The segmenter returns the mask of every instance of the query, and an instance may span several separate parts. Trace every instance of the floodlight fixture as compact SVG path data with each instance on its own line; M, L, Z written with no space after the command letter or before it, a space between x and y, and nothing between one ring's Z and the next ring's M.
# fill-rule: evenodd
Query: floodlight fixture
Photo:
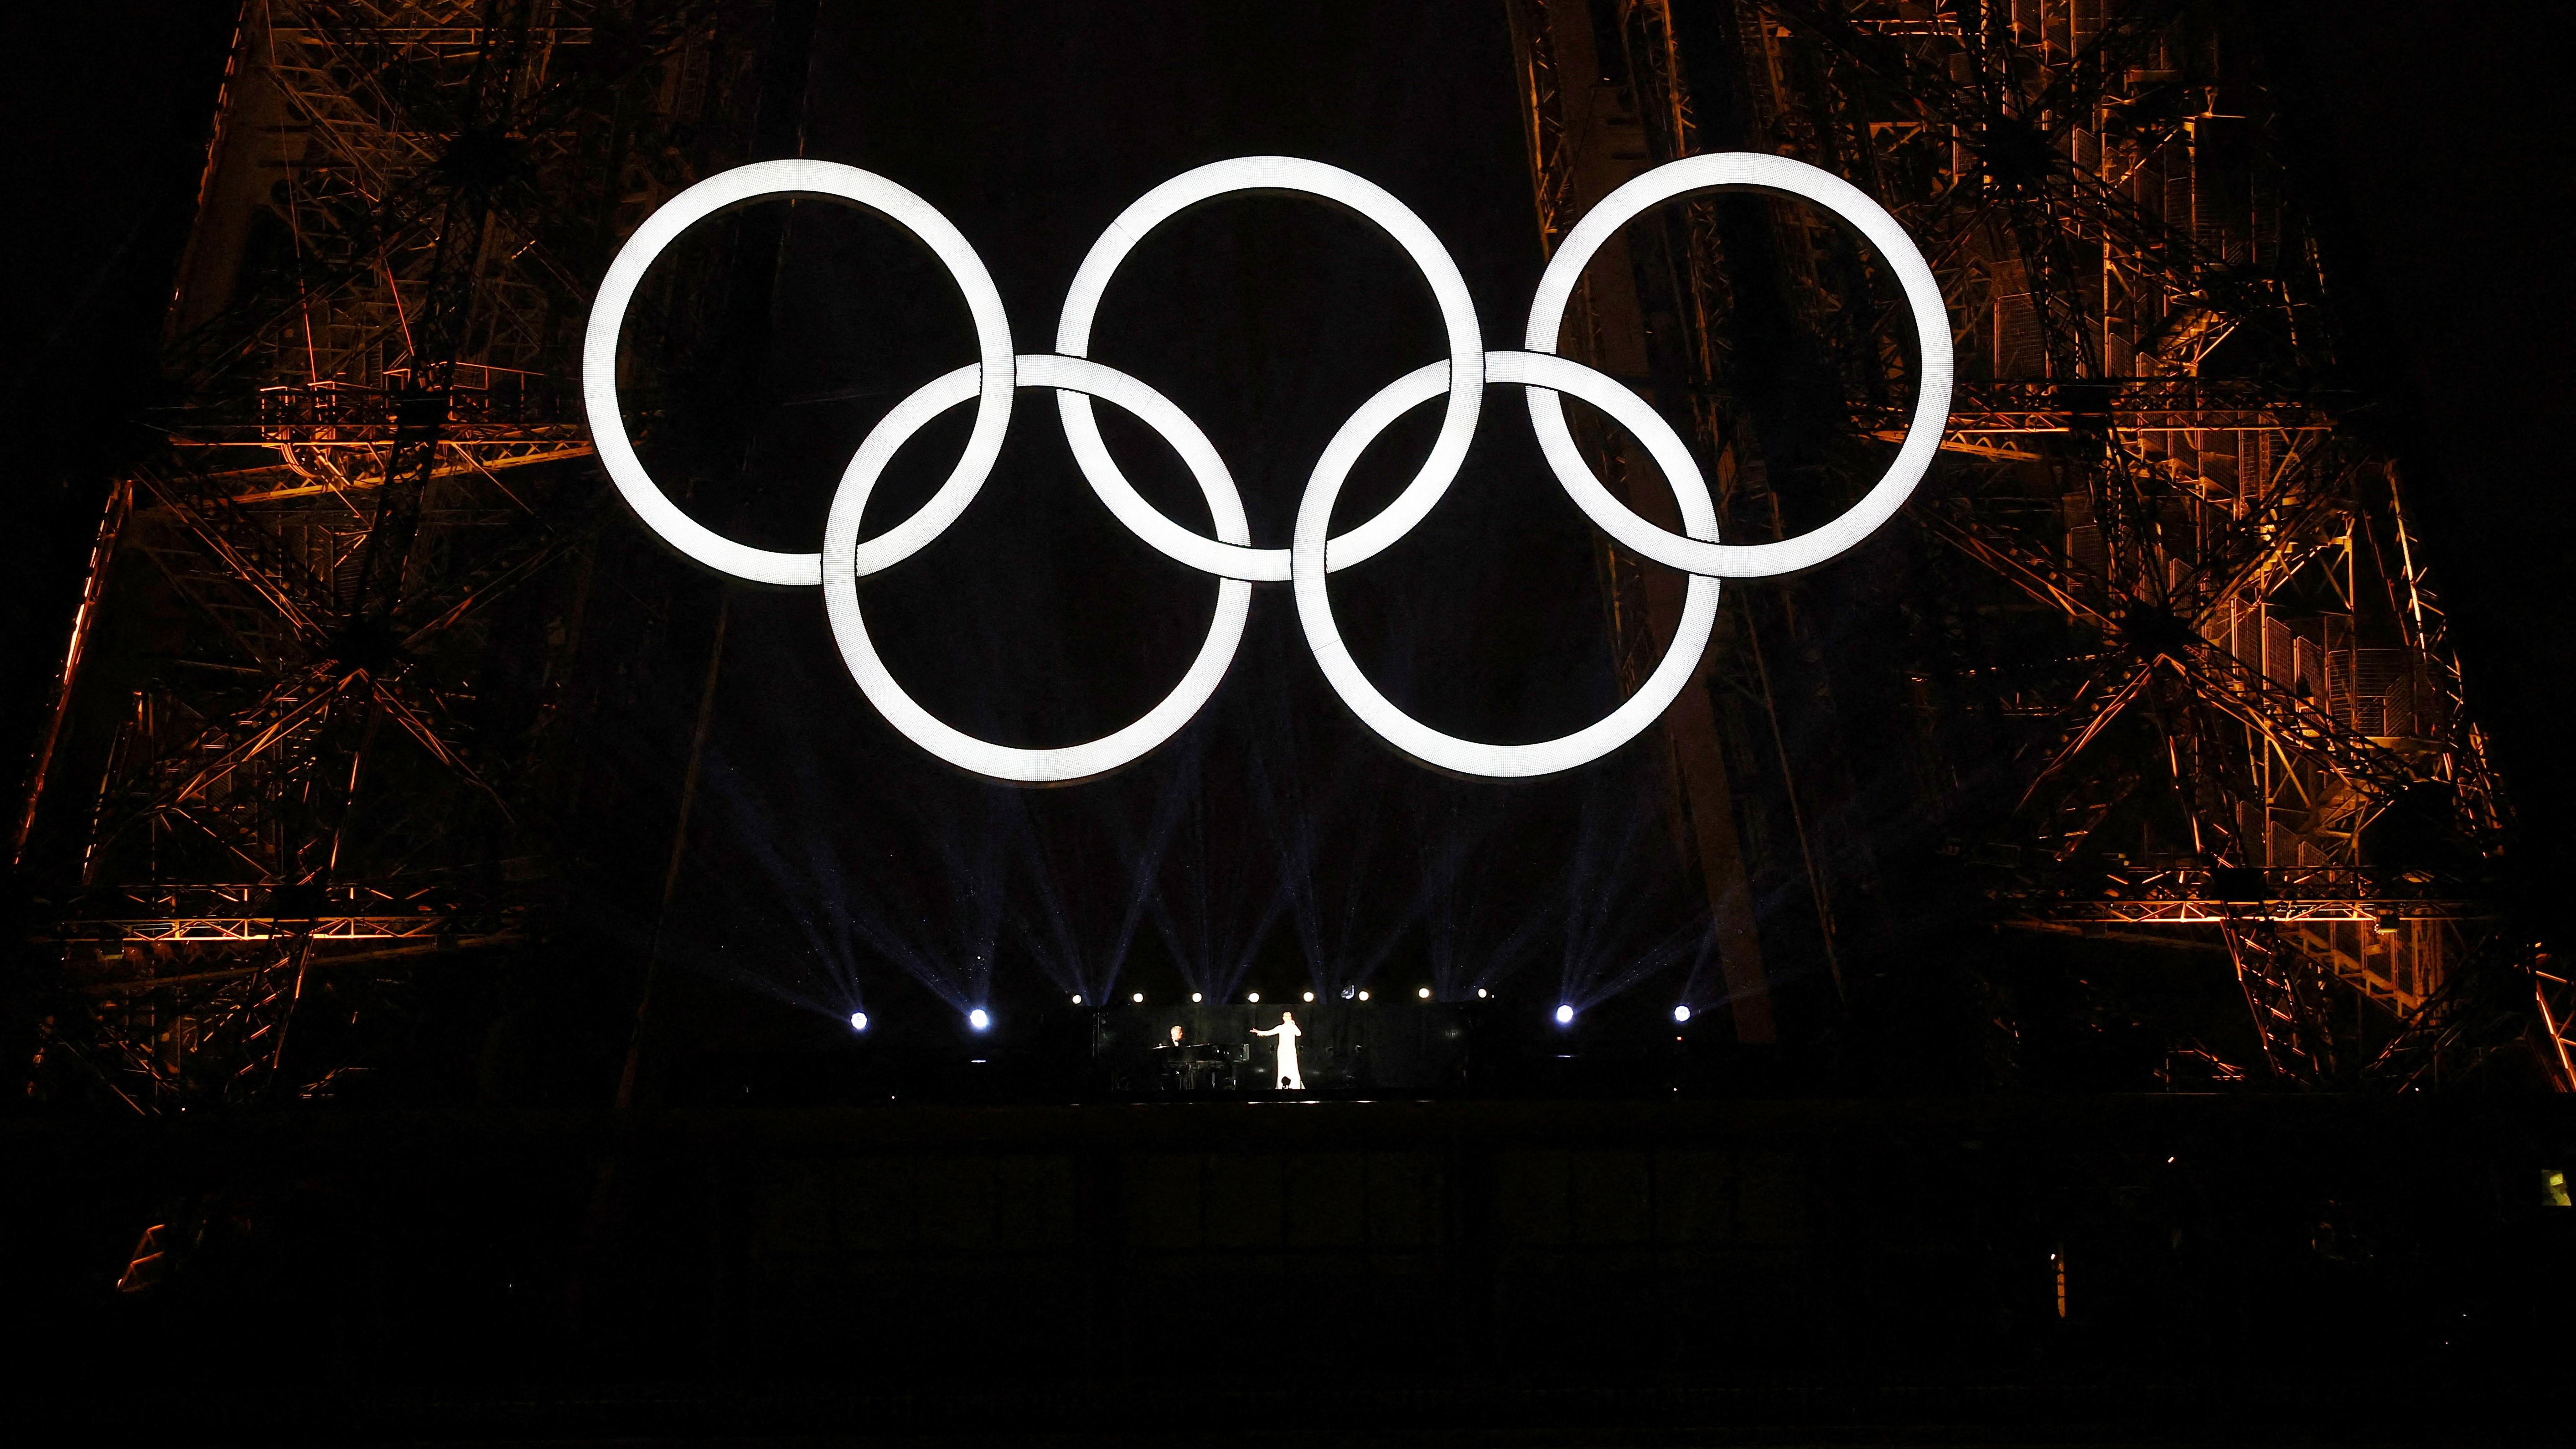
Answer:
M1357 992L1357 1000L1364 1002L1370 1000L1370 994L1367 990L1363 989Z
M968 1021L973 1031L982 1032L989 1028L992 1020L984 1008L979 1007L971 1010L968 1014Z
M1078 1005L1083 1004L1083 997L1080 993L1076 993L1071 996L1071 1004Z
M1426 986L1417 989L1417 998L1424 1000L1430 1000L1433 994L1431 988Z
M1190 1000L1195 1004L1199 1004L1203 1002L1203 994L1198 992L1192 992Z
M1480 987L1476 990L1476 997L1480 1000L1488 999L1489 992L1484 988Z
M1687 1022L1691 1019L1692 1013L1691 1008L1686 1004L1676 1004L1673 1010L1673 1018L1677 1024Z
M1133 994L1131 999L1134 1004L1142 1004L1145 1000L1144 994L1140 992Z
M1570 1025L1575 1018L1575 1008L1570 1004L1561 1004L1555 1009L1554 1018L1560 1026Z
M863 1033L867 1030L869 1023L869 1017L863 1012L852 1012L848 1019L851 1029L855 1032Z
M1248 992L1247 1001L1253 1004L1258 1004L1261 999L1259 991Z
M1308 991L1303 993L1302 998L1304 1002L1311 1003L1316 999L1314 991Z

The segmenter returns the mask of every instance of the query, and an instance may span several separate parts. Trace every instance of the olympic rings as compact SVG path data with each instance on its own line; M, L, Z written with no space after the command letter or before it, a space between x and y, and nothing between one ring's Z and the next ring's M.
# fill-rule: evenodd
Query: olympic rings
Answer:
M715 570L755 582L809 587L821 583L819 555L763 551L724 538L687 517L656 487L627 438L617 399L617 339L626 311L649 265L689 224L727 208L770 197L808 195L846 200L884 215L922 240L942 262L965 295L985 376L976 420L961 459L937 494L895 531L914 549L940 534L970 502L989 474L1004 441L1014 392L1008 318L998 290L972 246L945 217L909 190L874 174L835 163L797 159L756 163L735 168L688 187L647 218L613 260L596 297L586 333L583 366L584 395L597 453L624 498L646 525L686 556Z
M795 159L742 166L686 189L649 217L609 266L587 327L582 382L597 450L615 485L646 526L695 562L750 582L821 587L834 636L861 691L897 730L934 756L981 776L1025 783L1063 783L1112 771L1154 749L1194 717L1224 677L1248 619L1252 582L1290 582L1306 639L1330 685L1361 720L1394 746L1433 766L1485 777L1526 777L1574 768L1617 748L1658 718L1693 675L1714 625L1720 578L1773 576L1815 566L1855 546L1895 514L1928 469L1948 414L1953 375L1946 308L1927 264L1894 217L1840 178L1782 157L1732 153L1682 159L1648 171L1611 193L1562 242L1534 294L1523 351L1484 351L1471 298L1451 256L1416 215L1383 189L1342 169L1289 157L1244 157L1185 172L1129 206L1094 245L1070 286L1053 354L1014 355L1000 294L969 242L928 203L891 181L844 165ZM617 344L625 313L649 265L689 224L727 208L778 195L843 199L879 213L922 240L956 279L975 329L979 360L933 380L899 403L867 435L844 472L816 554L768 552L725 538L688 517L656 486L634 451L618 411ZM1554 351L1564 312L1585 265L1611 235L1646 208L1687 194L1744 188L1801 197L1837 213L1872 243L1903 286L1921 348L1915 413L1894 462L1861 501L1831 522L1795 538L1757 545L1722 544L1708 484L1678 433L1631 389ZM1085 479L1110 512L1149 546L1220 583L1208 636L1181 682L1146 715L1101 739L1062 748L1013 748L968 735L931 716L891 677L865 629L856 582L907 559L941 534L973 500L996 463L1018 387L1054 388L1068 441ZM1577 507L1625 549L1690 574L1680 624L1662 662L1633 696L1586 729L1531 745L1490 745L1446 735L1406 715L1365 679L1339 637L1326 576L1381 553L1422 520L1452 485L1478 423L1487 383L1522 385L1544 458ZM1254 548L1237 486L1213 445L1178 407L1142 381L1083 357L1109 280L1143 236L1188 207L1242 191L1303 193L1350 208L1394 239L1427 282L1448 336L1450 356L1392 382L1360 407L1325 447L1304 490L1289 548ZM875 539L858 539L867 499L894 454L932 419L973 397L978 412L961 460L926 504ZM1187 465L1208 503L1214 539L1187 530L1144 500L1108 455L1091 400L1122 407L1159 433ZM1677 535L1638 515L1610 493L1575 448L1558 394L1588 401L1645 447L1674 493L1685 532ZM1356 460L1396 417L1446 393L1445 416L1428 458L1391 504L1341 536L1329 536L1331 510Z
M1878 251L1902 284L1918 334L1922 361L1914 416L1897 457L1870 493L1842 516L1802 536L1761 545L1729 545L1678 538L1621 506L1595 478L1576 450L1555 394L1533 388L1527 395L1532 421L1552 470L1592 520L1631 552L1695 575L1762 578L1812 567L1855 546L1896 513L1930 465L1949 412L1954 377L1948 316L1936 278L1899 223L1867 195L1830 173L1783 157L1756 153L1721 153L1680 159L1642 174L1612 191L1560 243L1535 292L1524 344L1532 353L1554 353L1563 312L1586 264L1605 241L1646 208L1683 195L1720 190L1770 190L1817 202L1852 224Z
M1371 729L1400 749L1429 764L1463 774L1493 777L1526 777L1569 770L1608 753L1651 724L1690 680L1715 622L1719 583L1715 577L1694 574L1686 587L1683 615L1663 660L1643 685L1609 716L1580 731L1545 742L1505 746L1466 741L1429 728L1391 704L1361 673L1338 635L1327 592L1327 531L1332 505L1358 456L1396 418L1438 392L1442 365L1436 363L1390 385L1362 406L1326 446L1301 500L1292 546L1294 597L1310 649L1335 692ZM1489 381L1526 384L1533 399L1544 389L1567 392L1603 410L1647 447L1673 492L1691 536L1716 539L1715 505L1697 466L1669 424L1633 392L1598 371L1548 353L1493 352L1484 359Z
M900 561L921 545L885 549L891 533L861 547L857 535L870 491L897 450L935 416L977 394L977 368L970 365L936 379L897 405L862 442L844 476L827 519L821 558L826 611L845 660L865 695L896 728L933 755L970 772L1025 783L1064 783L1107 773L1154 749L1185 725L1215 691L1234 655L1249 614L1251 583L1223 577L1208 637L1182 682L1156 707L1127 727L1085 744L1049 750L997 745L956 730L925 711L895 682L876 652L861 617L856 578ZM1086 359L1032 354L1015 359L1019 385L1048 387L1117 402L1152 427L1178 452L1202 489L1220 541L1238 547L1249 544L1249 527L1237 489L1212 445L1183 411L1137 380Z
M1335 567L1346 567L1375 555L1410 531L1453 481L1478 424L1483 390L1483 350L1472 299L1452 257L1413 212L1373 183L1336 167L1294 158L1257 156L1216 163L1185 173L1147 193L1109 226L1076 273L1058 329L1057 352L1070 356L1085 355L1096 311L1118 266L1150 230L1187 208L1232 192L1297 192L1340 204L1370 220L1398 243L1429 285L1449 339L1448 409L1429 456L1408 487L1374 518L1342 539ZM1289 550L1227 551L1178 527L1139 497L1108 455L1086 397L1069 391L1058 396L1068 442L1086 479L1115 515L1149 545L1202 572L1266 581L1289 579Z

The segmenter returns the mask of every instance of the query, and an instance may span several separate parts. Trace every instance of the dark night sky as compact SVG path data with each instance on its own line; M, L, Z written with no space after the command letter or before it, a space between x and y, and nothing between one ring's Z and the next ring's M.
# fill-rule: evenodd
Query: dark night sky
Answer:
M1047 348L1065 283L1093 237L1130 198L1196 162L1274 148L1348 165L1412 204L1459 258L1492 346L1514 339L1539 265L1499 2L1291 7L1215 21L1206 5L868 7L826 2L815 46L804 150L890 174L939 205L978 246L1008 301L1020 350ZM2559 750L2572 666L2568 463L2546 442L2569 390L2567 282L2552 251L2569 177L2541 144L2570 25L2514 9L2310 3L2279 12L2313 66L2312 136L2334 157L2348 224L2337 276L2374 328L2358 358L2395 402L2394 438L2422 463L2413 501L2524 824L2534 883L2555 878L2555 828L2576 782ZM16 7L1 25L22 65L11 100L22 196L6 302L16 560L0 625L12 694L41 679L86 548L97 473L134 440L117 422L147 397L150 351L192 191L229 18L222 5L118 0L89 6ZM1002 469L963 525L866 594L895 668L947 719L1017 743L1058 743L1115 726L1179 674L1213 592L1108 524L1064 458L1049 405L1025 392ZM1260 542L1283 541L1306 459L1360 398L1441 350L1431 310L1395 252L1351 217L1258 197L1192 213L1137 251L1105 309L1094 353L1170 392L1234 461ZM1414 538L1336 588L1358 654L1392 695L1460 733L1527 739L1574 726L1605 696L1584 528L1540 476L1517 410L1498 393L1459 492ZM702 515L775 547L809 547L838 456L899 393L968 357L963 315L933 271L862 218L800 206L782 267L778 361L745 487L706 494ZM1343 857L1431 826L1487 840L1538 817L1564 827L1585 812L1582 787L1523 787L1470 826L1451 783L1384 759L1320 690L1283 593L1264 589L1237 673L1204 723L1108 794L1013 797L1064 851L1117 851L1154 828L1172 778L1221 757L1212 832L1260 811L1244 752L1265 749L1344 801ZM878 723L843 675L810 595L742 594L718 736L717 855L735 862L763 822L827 809L884 826L898 803L951 820L1001 808L989 792L925 767ZM930 429L871 515L886 520L943 472L964 413ZM1110 439L1153 498L1198 523L1177 471L1141 433L1112 425ZM907 831L843 825L816 863L767 862L772 881L898 848ZM695 929L711 940L776 909L776 897L697 900ZM1428 432L1420 415L1379 451L1377 497ZM1205 909L1242 937L1262 904L1219 900ZM1277 922L1268 959L1292 967L1295 923ZM1483 892L1501 898L1535 888L1507 870Z
M1630 918L1563 964L1570 993L1690 924L1669 853L1653 850L1641 751L1581 778L1499 787L1447 781L1391 756L1320 688L1283 587L1258 590L1251 634L1220 698L1182 738L1117 779L1035 795L957 780L895 739L844 678L811 594L737 595L737 652L716 737L725 816L703 839L712 862L682 928L738 952L749 924L833 900L907 938L926 960L999 929L1006 957L1037 956L1060 987L1099 992L1124 939L1148 989L1165 990L1175 967L1196 987L1293 989L1337 962L1364 973L1421 923L1434 861L1458 857L1486 899L1518 903L1482 925L1495 940L1572 897L1564 854L1515 842L1596 840L1584 897L1616 875ZM1105 25L1097 12L825 10L817 35L802 147L911 184L974 240L1004 293L1021 351L1048 349L1066 283L1101 230L1132 199L1190 166L1270 151L1338 163L1387 187L1451 244L1492 340L1516 337L1540 263L1500 11L1475 0L1447 0L1388 23L1383 8L1346 3L1212 26L1195 4L1132 5ZM1106 517L1070 465L1050 403L1024 392L1003 463L977 503L937 544L862 590L889 665L943 719L1010 744L1065 744L1117 729L1172 685L1194 651L1214 585L1166 563ZM1339 422L1383 384L1444 352L1434 310L1397 250L1357 218L1296 198L1247 197L1195 211L1154 234L1119 273L1092 350L1165 391L1219 443L1245 494L1257 543L1284 543L1305 473ZM1577 729L1615 702L1585 525L1542 472L1517 409L1497 408L1448 504L1403 543L1335 585L1344 630L1373 678L1434 724L1472 737L1526 741ZM744 479L702 492L701 517L778 547L809 547L829 483L874 418L902 393L973 355L962 308L934 266L877 220L806 204L786 229L771 376ZM960 408L909 451L869 512L871 532L897 519L943 477L968 423ZM1170 457L1138 428L1113 419L1110 441L1151 498L1195 528L1207 515ZM1435 415L1425 408L1373 453L1341 509L1347 527L1410 475ZM1274 835L1305 829L1313 876L1281 895ZM763 843L785 819L821 864L768 859ZM983 917L1001 878L1025 927ZM1141 878L1158 883L1144 921L1129 906ZM840 953L834 922L811 942L826 959ZM1040 897L1041 873L1067 885L1059 903ZM949 892L961 875L987 883L964 900Z
M2554 135L2576 18L2565 6L2319 3L2282 6L2280 23L2294 23L2315 76L2310 111L2331 139L2348 253L2337 273L2362 292L2355 311L2380 323L2355 337L2391 400L2397 439L2421 479L2413 492L2439 588L2451 612L2474 706L2495 736L2497 757L2521 818L2522 885L2538 908L2564 918L2567 814L2576 806L2576 767L2567 750L2568 721L2576 707L2576 609L2566 585L2576 570L2576 475L2563 436L2576 390L2569 340L2576 290L2565 259L2566 219L2576 215L2576 177Z

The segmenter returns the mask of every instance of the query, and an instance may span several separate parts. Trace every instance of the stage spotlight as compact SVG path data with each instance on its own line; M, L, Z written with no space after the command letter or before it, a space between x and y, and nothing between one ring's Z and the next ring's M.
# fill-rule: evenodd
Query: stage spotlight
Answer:
M1256 991L1248 993L1247 1001L1251 1003L1258 1004L1261 998L1259 992Z
M1357 992L1357 1000L1363 1002L1369 1001L1370 993L1364 989Z
M863 1012L853 1012L849 1018L849 1024L854 1032L863 1032L867 1029L869 1022L867 1015Z
M1142 1004L1145 999L1143 993L1139 992L1133 994L1131 999L1134 1004Z
M1071 995L1071 1003L1075 1005L1079 1005L1083 1004L1083 996L1078 993Z
M1488 991L1484 988L1479 987L1476 991L1476 996L1478 1000L1488 999Z
M1303 992L1302 999L1305 1002L1310 1003L1315 1000L1315 993L1311 991Z
M1193 992L1190 999L1195 1004L1199 1004L1203 1002L1203 994L1198 992Z
M1559 1025L1570 1025L1575 1016L1575 1009L1569 1004L1561 1004L1555 1009L1554 1018Z
M1690 1007L1686 1004L1677 1004L1673 1009L1673 1017L1676 1023L1686 1023L1691 1017L1692 1013Z
M971 1010L968 1014L968 1021L973 1030L980 1032L986 1030L990 1024L990 1017L984 1009L979 1007Z
M1428 1000L1432 998L1432 990L1428 987L1423 987L1417 989L1417 995L1419 999Z

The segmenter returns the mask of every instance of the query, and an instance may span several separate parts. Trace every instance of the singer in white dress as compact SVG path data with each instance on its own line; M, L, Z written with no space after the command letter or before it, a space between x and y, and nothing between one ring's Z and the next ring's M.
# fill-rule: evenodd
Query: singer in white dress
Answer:
M1302 1034L1291 1013L1283 1011L1280 1025L1271 1029L1255 1029L1254 1035L1274 1037L1278 1039L1276 1085L1283 1089L1303 1091L1296 1041Z

